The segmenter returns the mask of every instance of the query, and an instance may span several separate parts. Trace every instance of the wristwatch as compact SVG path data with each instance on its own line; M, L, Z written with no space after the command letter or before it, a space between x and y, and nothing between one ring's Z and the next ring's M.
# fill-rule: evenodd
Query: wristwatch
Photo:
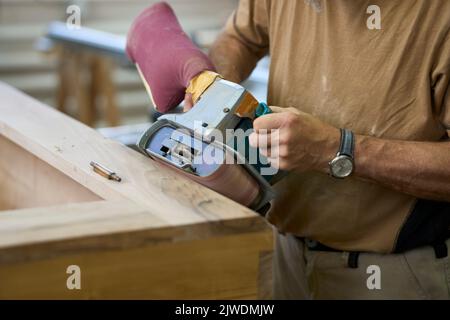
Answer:
M341 129L341 137L339 150L334 159L329 162L330 172L331 176L341 179L345 178L349 176L353 173L354 169L354 135L352 131L345 129Z

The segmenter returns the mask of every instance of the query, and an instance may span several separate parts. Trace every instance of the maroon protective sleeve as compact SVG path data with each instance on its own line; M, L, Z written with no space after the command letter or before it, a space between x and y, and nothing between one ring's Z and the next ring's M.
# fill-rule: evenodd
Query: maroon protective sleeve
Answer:
M128 34L127 41L127 54L133 62L137 63L143 75L149 86L156 108L161 112L166 112L177 106L184 98L185 90L189 84L190 80L203 71L207 70L214 71L213 65L207 56L197 47L193 43L182 29L171 7L166 2L160 2L146 9L135 19Z

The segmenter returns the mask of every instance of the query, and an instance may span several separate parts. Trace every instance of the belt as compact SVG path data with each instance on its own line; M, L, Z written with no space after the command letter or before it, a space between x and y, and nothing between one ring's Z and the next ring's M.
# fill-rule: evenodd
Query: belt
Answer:
M321 243L311 239L299 237L295 237L304 243L310 251L314 251L335 252L345 252L342 250L340 250L329 247ZM352 251L353 252L348 252L349 254L347 263L348 267L353 269L358 268L358 263L360 252Z
M344 252L341 250L335 249L327 246L321 243L311 239L305 238L298 238L303 241L310 251L318 251L337 252Z
M340 253L347 252L349 254L347 263L349 268L358 268L358 264L359 256L361 252L357 251L346 251L333 248L325 245L317 241L310 239L296 236L297 239L303 242L310 251L336 252ZM440 259L444 258L448 256L448 248L446 242L450 237L450 233L448 233L446 239L431 244L435 252L436 259Z

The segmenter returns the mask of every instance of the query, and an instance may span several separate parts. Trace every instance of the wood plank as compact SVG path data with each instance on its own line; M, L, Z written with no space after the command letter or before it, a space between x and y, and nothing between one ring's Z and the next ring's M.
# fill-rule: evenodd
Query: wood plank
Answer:
M69 204L44 208L3 211L0 215L0 264L6 264L45 259L72 254L78 254L95 251L118 249L124 250L163 243L175 243L194 240L208 239L212 237L257 233L264 233L269 234L266 223L261 219L245 218L221 222L202 224L194 224L180 227L176 225L169 225L163 220L140 205L127 201L96 201L85 203Z
M94 198L89 200L105 199L101 201L73 203L72 199L65 199L61 205L0 212L0 298L56 298L61 299L86 298L129 299L133 298L174 299L220 298L224 299L255 298L261 293L266 297L268 291L263 284L270 284L269 259L272 248L272 233L265 220L254 212L161 166L144 156L118 143L105 138L96 131L35 100L4 84L0 84L0 151L4 156L0 163L0 173L12 175L19 168L31 168L44 177L55 174L68 183L83 186ZM74 263L82 268L82 290L71 291L66 288L66 268ZM121 183L110 181L94 173L88 164L92 159L116 171L123 179ZM22 190L28 176L26 170L16 179L5 179L9 184L2 187ZM63 182L60 191L44 186L39 191L44 199L53 199L67 190ZM35 184L34 179L28 195L22 194L23 198L32 197Z
M102 198L114 200L127 199L145 206L152 212L168 223L177 225L226 220L247 217L259 218L253 211L164 168L155 162L123 145L105 138L94 130L27 96L7 85L0 83L0 94L2 101L0 108L0 133L17 144L27 146L28 151L81 184ZM118 173L123 178L121 183L106 180L93 172L88 164L93 160L105 165Z
M96 251L16 264L0 265L0 299L130 299L228 299L257 298L258 294L257 278L259 253L264 243L270 248L270 237L265 232L212 238L207 241L197 240L172 244L164 243L125 250L117 249ZM66 286L66 270L69 265L78 265L81 269L81 290L68 290Z
M38 158L4 137L0 134L0 210L8 210L20 208L42 207L59 204L101 200L101 198L80 184L76 182Z

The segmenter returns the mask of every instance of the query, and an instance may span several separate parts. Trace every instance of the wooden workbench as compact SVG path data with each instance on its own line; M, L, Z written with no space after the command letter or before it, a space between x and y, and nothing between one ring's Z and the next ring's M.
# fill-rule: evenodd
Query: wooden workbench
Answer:
M270 259L272 247L271 229L263 219L250 210L218 194L163 168L148 158L116 142L107 139L86 126L0 82L0 298L57 298L61 299L86 298L126 299L131 298L155 299L244 298L268 297L270 293ZM97 161L118 173L123 180L119 183L105 179L92 171L89 161ZM66 272L69 265L78 265L81 271L81 290L69 290L65 284L69 276Z

